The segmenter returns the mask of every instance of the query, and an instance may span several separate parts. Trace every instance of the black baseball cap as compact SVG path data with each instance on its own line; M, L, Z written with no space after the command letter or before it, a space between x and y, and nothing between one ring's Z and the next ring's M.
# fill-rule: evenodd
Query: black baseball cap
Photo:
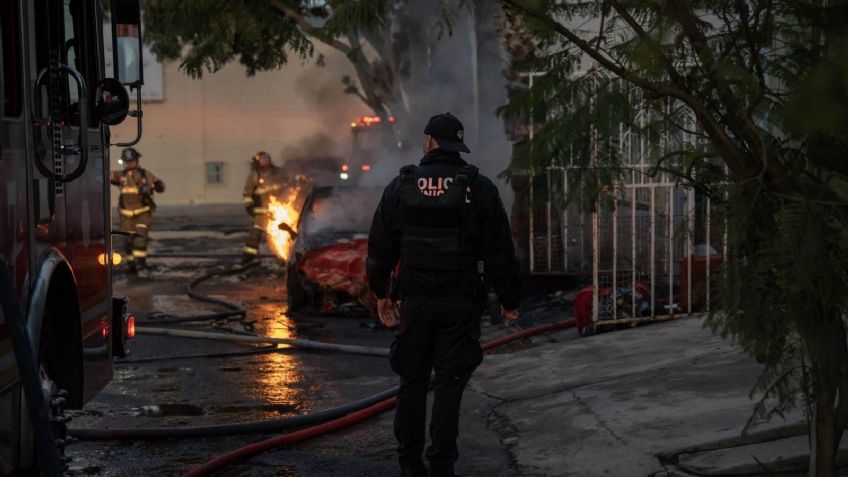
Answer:
M464 128L461 122L454 116L448 112L431 117L423 132L434 138L442 150L456 152L463 152L470 153L470 151L463 141L464 135Z

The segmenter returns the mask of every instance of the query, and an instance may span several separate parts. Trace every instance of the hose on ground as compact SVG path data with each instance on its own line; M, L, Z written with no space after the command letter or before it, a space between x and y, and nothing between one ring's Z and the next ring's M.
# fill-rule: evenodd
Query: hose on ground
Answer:
M240 311L242 315L247 314L242 306L226 300L214 298L197 292L194 289L195 286L213 277L234 275L248 270L258 265L259 261L254 261L245 265L222 271L210 272L192 280L186 288L186 294L195 300L220 305L233 311Z
M200 477L207 476L229 465L271 449L296 443L350 426L392 408L396 402L396 397L392 397L340 418L318 425L248 445L221 455L185 473L182 477ZM489 350L537 334L576 326L576 321L572 319L527 329L483 344L482 349Z
M293 348L285 348L275 345L271 345L240 351L213 353L192 354L186 355L158 356L145 358L123 359L115 359L115 365L131 365L155 362L176 360L199 359L209 359L235 357L282 352L290 352Z
M241 258L242 254L207 253L193 253L177 252L175 253L156 253L148 256L148 260L155 259L178 258L186 258L193 259L191 258L204 259L218 259ZM259 254L256 258L276 258L276 256L267 254Z
M342 405L328 409L307 414L291 416L275 419L226 424L198 426L165 428L126 428L104 429L69 429L69 435L78 439L93 440L122 440L206 437L258 433L277 432L316 424L343 417L362 408L366 408L393 397L399 388L395 387L385 391Z
M27 321L23 313L10 271L5 261L0 257L0 307L2 307L2 314L8 321L14 356L23 387L29 418L35 434L35 442L42 471L52 477L61 477L63 472L53 435L48 407L42 386L34 351L27 328Z
M146 322L157 325L172 324L179 324L215 320L222 320L237 321L245 319L243 310L234 310L226 312L191 315L184 316L168 314L163 312L157 311L148 314Z
M250 343L289 345L301 349L310 349L379 356L387 357L390 351L386 348L330 343L300 338L277 338L261 336L209 332L167 328L160 328L139 326L135 329L137 334L141 334L203 339Z
M232 275L244 272L258 265L258 260L245 265L224 270L219 270L207 273L191 280L185 290L186 294L191 298L198 301L219 305L225 307L230 311L192 315L176 315L159 312L154 312L148 315L149 320L158 324L169 324L184 323L196 321L228 319L233 321L240 320L244 320L246 316L246 311L241 305L225 300L216 298L197 292L195 289L199 284L214 277ZM162 317L158 319L153 317Z

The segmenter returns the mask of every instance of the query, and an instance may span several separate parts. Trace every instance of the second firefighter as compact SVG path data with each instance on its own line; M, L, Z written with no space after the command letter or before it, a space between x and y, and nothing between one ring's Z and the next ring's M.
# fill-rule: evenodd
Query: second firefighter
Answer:
M126 148L122 152L120 161L123 165L123 171L113 171L110 175L110 182L120 188L119 209L121 231L129 235L124 236L124 251L130 271L134 272L146 266L148 235L156 205L153 199L154 192L161 193L165 190L165 184L152 173L139 166L140 153L135 148Z
M264 236L268 221L270 197L275 189L275 182L274 177L278 169L273 163L271 157L267 152L259 151L252 159L251 171L247 178L243 192L243 198L246 211L252 218L251 225L242 255L242 263L249 263L258 257L260 244Z

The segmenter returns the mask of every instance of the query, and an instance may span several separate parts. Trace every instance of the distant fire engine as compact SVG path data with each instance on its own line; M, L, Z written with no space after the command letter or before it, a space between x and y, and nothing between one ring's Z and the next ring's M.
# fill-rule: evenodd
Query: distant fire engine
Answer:
M389 116L385 122L380 116L363 116L350 123L350 128L352 136L351 150L340 165L339 178L343 181L355 182L358 177L371 171L376 159L385 154L386 145L391 143L390 139L392 133L390 125L395 122L395 116Z
M142 85L139 0L112 0L109 14L112 24L113 79L105 75L102 0L3 0L1 8L2 74L0 78L0 241L0 455L0 475L28 469L39 475L57 475L62 471L61 450L65 443L62 408L79 408L112 379L112 355L123 355L126 340L133 334L134 322L126 312L125 299L112 297L111 266L121 258L111 252L109 165L110 127L121 122L129 115L136 117L138 136L133 145L141 136L140 89ZM137 110L131 112L128 89L136 91Z

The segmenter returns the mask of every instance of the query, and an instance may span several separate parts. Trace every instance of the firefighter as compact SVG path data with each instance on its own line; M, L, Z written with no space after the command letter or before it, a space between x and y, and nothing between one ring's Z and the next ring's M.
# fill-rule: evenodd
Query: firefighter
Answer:
M165 189L165 184L152 173L143 168L139 167L139 159L142 155L135 149L131 147L123 150L119 161L123 166L123 171L113 171L110 175L110 182L120 188L119 209L121 230L132 235L124 237L124 253L131 272L136 272L146 266L148 234L152 221L152 213L157 209L153 197L154 193L162 193Z
M256 259L258 255L260 243L264 235L268 221L269 204L271 194L274 190L276 181L274 177L277 172L277 168L273 163L271 157L267 152L259 151L252 159L251 171L247 178L243 192L243 199L247 214L252 217L251 227L243 250L242 263L246 264Z
M426 394L433 370L434 397L430 429L431 443L426 452L430 477L454 476L453 466L458 457L457 440L460 404L464 389L473 371L481 362L480 321L488 284L493 286L501 303L501 312L510 323L518 317L519 293L518 266L507 216L495 185L460 157L460 152L470 152L463 141L464 128L457 118L448 113L432 117L425 129L424 157L418 165L405 166L385 190L374 216L370 231L367 264L369 286L378 298L378 315L384 325L397 328L390 356L391 367L401 378L394 424L402 476L425 477L429 474L421 456L425 448ZM396 263L399 267L395 297L389 291L389 281Z

